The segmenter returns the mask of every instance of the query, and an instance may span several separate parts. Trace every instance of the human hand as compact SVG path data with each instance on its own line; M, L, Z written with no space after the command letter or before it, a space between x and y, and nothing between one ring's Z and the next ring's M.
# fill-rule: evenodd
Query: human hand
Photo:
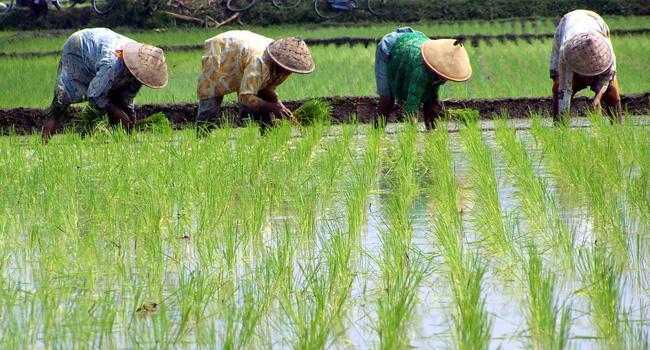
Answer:
M285 105L280 102L276 102L278 103L273 103L270 109L271 114L278 118L288 119L293 118L293 114Z

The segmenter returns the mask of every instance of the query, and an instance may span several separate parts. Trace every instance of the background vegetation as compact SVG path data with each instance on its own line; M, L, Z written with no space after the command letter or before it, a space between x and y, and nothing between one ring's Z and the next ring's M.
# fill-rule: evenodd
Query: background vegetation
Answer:
M604 15L650 15L650 7L646 0L565 0L559 1L543 0L534 2L518 0L488 0L484 1L468 0L435 1L421 0L398 0L388 2L389 5L381 9L381 15L377 16L363 9L365 1L361 1L361 11L355 11L337 18L337 22L387 21L412 22L422 20L439 20L496 19L522 17L547 17L556 18L567 12L577 8L591 9ZM101 17L93 14L88 7L59 12L51 11L47 17L36 19L25 20L26 12L15 12L0 22L0 28L74 28L88 26L108 26L155 27L168 26L174 23L171 18L163 15L159 10L165 6L143 6L143 3L157 3L161 1L144 1L120 0L120 6L109 15ZM315 13L312 0L304 0L299 7L288 10L280 10L272 6L270 2L261 2L245 13L241 18L245 23L257 25L300 23L314 23L325 22ZM223 20L231 16L223 1L198 1L188 2L189 7L193 8L192 12L200 18L209 15L218 20Z
M496 43L468 49L474 70L473 78L467 83L448 83L442 89L443 98L463 99L550 96L551 82L548 77L548 64L552 43L548 40L543 42L525 43ZM278 89L282 99L289 100L328 96L375 96L374 65L375 47L357 47L313 46L312 51L317 68L313 74L302 76L294 75ZM0 107L46 107L51 100L59 57L49 56L34 58L0 58L0 74L4 79L0 80ZM170 75L170 85L162 90L143 89L137 98L136 103L175 103L196 101L196 85L200 69L201 51L177 52L167 52ZM614 37L614 46L617 54L619 75L623 92L628 94L650 91L650 83L645 74L646 68L644 58L650 56L650 36Z

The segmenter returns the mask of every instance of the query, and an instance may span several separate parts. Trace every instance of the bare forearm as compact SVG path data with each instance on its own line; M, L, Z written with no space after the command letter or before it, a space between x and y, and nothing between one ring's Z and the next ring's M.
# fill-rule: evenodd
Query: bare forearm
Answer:
M239 95L239 102L244 106L252 110L259 112L263 112L264 107L269 103L265 101L259 97L255 95L249 94L245 94L243 95Z
M259 113L270 114L274 117L278 118L282 118L291 117L292 115L291 111L286 108L282 103L276 100L275 102L267 100L258 96L250 94L246 94L239 97L240 103L250 109Z

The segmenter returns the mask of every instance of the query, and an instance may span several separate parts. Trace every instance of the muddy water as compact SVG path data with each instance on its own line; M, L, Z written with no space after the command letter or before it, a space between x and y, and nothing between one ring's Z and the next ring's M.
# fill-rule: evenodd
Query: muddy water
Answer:
M452 325L453 302L447 277L447 268L436 250L426 195L421 195L415 202L410 214L413 231L413 247L428 258L431 270L420 284L410 343L415 347L425 349L453 348ZM376 303L379 292L380 271L376 259L381 257L381 235L387 228L384 212L386 189L381 187L371 195L367 221L362 237L363 254L356 269L359 273L353 285L345 326L345 334L331 344L331 348L344 349L365 349L378 347ZM488 268L483 289L487 309L493 322L491 348L529 348L525 312L525 292L516 281L506 280L498 273L499 261L482 259ZM650 330L650 273L647 263L649 241L639 243L638 256L631 259L639 264L626 270L621 281L621 309L628 313L628 318L635 324ZM598 344L590 318L589 301L580 291L583 282L559 270L558 300L571 306L573 320L571 348L592 348ZM272 313L270 322L259 327L259 338L255 343L258 347L290 348L295 337L284 324L286 317L278 307ZM575 234L577 245L586 245L593 241L589 210L567 203L560 215ZM504 163L497 152L493 152L497 173L500 203L505 217L517 217L518 203L514 195L514 188L505 173ZM458 126L452 124L450 136L457 178L461 186L469 182L469 166L457 132ZM558 190L542 165L541 152L535 149L525 121L516 121L516 126L522 129L517 135L528 144L530 153L535 160L537 174L545 178L553 194L558 195ZM22 261L13 268L9 265L7 270L26 291L34 292L35 288L28 261ZM200 260L191 239L183 240L183 273L188 275L199 269ZM468 238L466 249L479 252L480 246L468 215L472 203L465 203L468 210L464 211L465 234ZM289 218L277 215L267 222L264 230L272 236L274 227L283 227ZM492 123L484 122L484 139L492 150L496 150ZM116 347L129 348L129 336L116 330ZM644 230L634 220L630 220L628 230L631 237ZM320 220L318 229L326 236L332 229L326 220ZM394 140L401 126L390 125L387 132L389 140ZM224 320L214 319L215 328L223 334ZM171 282L178 279L179 271L168 271L167 277ZM575 120L577 127L588 125L585 120ZM649 118L636 121L646 127L650 122ZM334 138L338 136L335 128L329 137ZM173 255L171 247L167 247L169 256ZM344 226L343 217L337 225ZM198 347L190 343L187 348ZM520 229L525 230L525 225L521 223ZM297 272L297 279L304 277ZM180 208L174 208L174 212L180 212ZM359 149L365 145L360 141Z
M411 337L412 347L426 349L453 348L452 324L453 302L445 263L436 250L426 195L421 195L414 203L410 215L413 232L413 248L428 257L432 270L420 284ZM376 302L381 289L379 285L381 273L376 259L381 258L382 242L380 237L388 226L383 212L387 189L381 187L371 196L367 223L362 236L363 255L357 267L358 275L353 284L344 335L329 345L335 349L365 349L378 347ZM484 258L482 262L488 266L483 288L487 311L492 322L491 349L529 349L525 311L526 291L520 281L511 280L498 273L500 263L499 259L489 260ZM595 329L591 323L589 301L580 289L585 285L572 274L556 271L558 276L557 299L564 305L571 305L572 320L570 348L589 349L598 346ZM641 258L636 269L626 269L621 279L621 308L633 324L650 329L650 273L646 260ZM484 139L493 152L501 206L504 218L517 218L519 204L515 197L515 188L508 178L503 160L499 155L492 122L484 122ZM575 236L577 246L587 246L593 239L590 215L588 209L566 203L559 214ZM464 191L471 191L467 187L470 165L463 150L457 125L452 125L450 138L457 179ZM535 148L526 121L517 121L518 135L527 145L535 161L537 175L545 179L552 194L559 195L553 179L544 169L541 152ZM290 347L294 336L283 326L265 330L267 338L257 345L281 348ZM472 203L465 203L466 209L463 217L468 250L480 252L480 245L468 214ZM274 217L267 225L267 232L286 223L287 217ZM632 219L628 228L631 237L641 232L642 228ZM319 230L325 235L332 231L330 224L325 220L319 223ZM281 324L285 317L281 310L275 310L270 318ZM387 131L389 139L394 140L400 126L390 125ZM586 127L589 123L584 120L575 120L575 127ZM641 242L640 250L648 252L649 242ZM516 222L518 230L526 230L525 223ZM189 241L187 257L194 256ZM638 123L646 125L650 120L642 119ZM188 262L187 266L190 270L194 264ZM304 277L297 273L296 280ZM337 137L335 130L330 137ZM218 329L224 326L219 322Z
M425 196L421 196L414 204L411 214L411 221L414 232L413 244L418 251L431 256L433 271L421 284L411 344L417 348L446 348L453 347L451 310L453 303L444 263L435 251L432 229ZM525 290L516 281L506 280L497 273L499 261L486 261L488 268L484 283L484 293L488 312L493 323L491 349L529 348L525 311ZM589 301L579 290L585 285L570 274L556 271L558 276L557 297L560 303L572 306L571 348L588 349L598 345L596 333L590 319ZM637 259L639 266L624 271L620 284L621 308L631 323L650 330L650 270L644 258ZM493 152L499 189L499 198L504 218L517 218L519 204L515 196L515 188L506 175L504 160L500 157L496 143L493 122L483 122L484 139ZM355 305L350 312L354 317L354 324L347 333L355 348L367 348L369 344L378 345L377 333L373 327L377 318L372 307ZM588 246L593 240L591 220L588 209L577 206L568 205L562 208L560 215L575 236L577 246ZM381 249L380 233L387 228L384 218L382 195L372 196L364 247L373 256L379 256ZM469 165L456 126L452 125L450 138L457 179L462 188L469 180ZM526 143L535 161L537 175L545 179L552 194L558 194L552 178L544 169L541 152L535 149L531 134L526 130L529 125L527 121L518 121L515 126L521 129L517 136ZM480 249L471 240L476 234L472 230L472 224L465 209L463 218L468 240L467 249L476 251ZM632 236L643 233L643 229L633 218L629 218L627 232ZM369 275L379 276L379 270L368 260ZM588 121L579 119L574 122L574 127L588 127ZM647 240L640 243L639 250L647 252L650 245ZM376 290L377 280L374 285L365 280L364 289ZM358 283L354 295L364 297ZM525 230L525 223L518 222L518 229ZM638 124L647 125L648 119L641 119ZM465 203L471 210L471 203Z

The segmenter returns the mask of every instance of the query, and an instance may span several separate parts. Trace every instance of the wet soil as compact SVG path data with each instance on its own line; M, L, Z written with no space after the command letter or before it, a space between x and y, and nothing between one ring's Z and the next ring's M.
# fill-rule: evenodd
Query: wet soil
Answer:
M445 101L446 109L472 109L478 111L482 119L492 119L501 115L506 115L510 118L516 119L527 118L533 113L548 115L551 107L551 98L518 98L514 99ZM333 111L332 119L334 123L344 123L354 119L362 123L371 123L377 110L378 99L374 97L328 97L323 99L332 105ZM15 108L17 109L0 109L0 129L4 134L14 132L20 134L27 134L40 131L44 122L44 116L45 110L41 109ZM197 110L197 104L163 104L138 106L137 115L141 118L160 112L164 113L177 128L193 123ZM630 114L646 114L650 112L650 93L623 96L623 108ZM245 122L239 118L239 107L235 105L225 105L223 110L224 115L234 116L231 121L237 125L241 125ZM572 105L574 113L584 112L589 105L589 99L583 97L575 99ZM403 115L401 108L396 108L388 118L389 122L401 121ZM305 100L285 102L288 107L293 110L297 109ZM74 107L70 113L73 117L80 110ZM67 120L64 124L71 121Z

